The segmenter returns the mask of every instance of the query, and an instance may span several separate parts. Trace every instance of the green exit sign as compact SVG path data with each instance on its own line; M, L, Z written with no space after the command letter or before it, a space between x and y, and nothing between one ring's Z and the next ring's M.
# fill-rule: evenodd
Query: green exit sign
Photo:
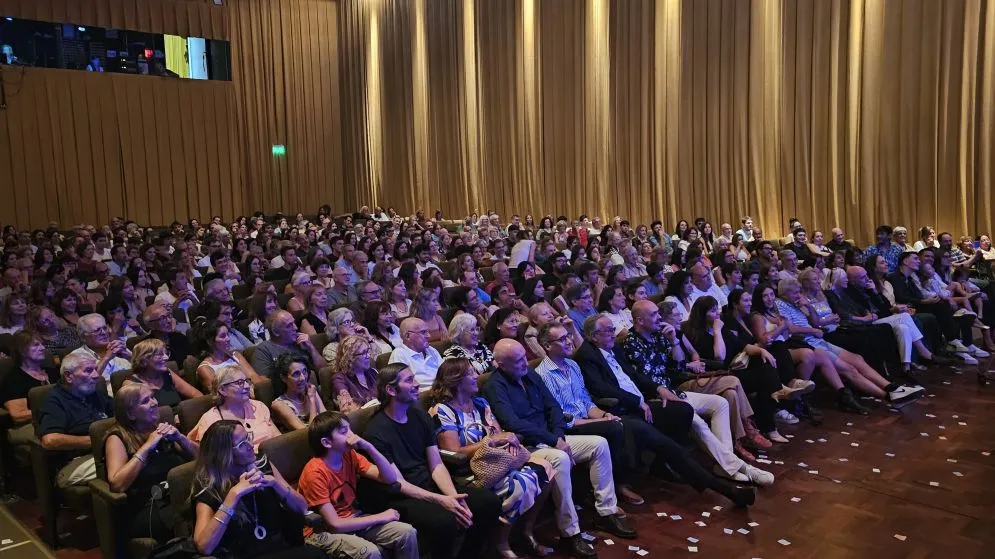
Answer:
M277 144L272 146L272 152L273 156L286 156L286 146L281 144Z

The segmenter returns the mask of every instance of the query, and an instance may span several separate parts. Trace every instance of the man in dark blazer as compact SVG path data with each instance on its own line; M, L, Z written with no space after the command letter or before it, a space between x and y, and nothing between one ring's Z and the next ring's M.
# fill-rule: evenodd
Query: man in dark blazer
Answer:
M699 492L710 489L722 494L739 506L753 505L756 491L751 487L739 485L713 475L700 466L675 439L683 441L687 440L694 412L691 405L682 401L657 401L660 386L633 369L621 348L616 349L614 329L611 319L601 313L587 319L584 324L585 341L573 356L580 368L586 387L595 398L616 398L619 402L612 412L621 417L625 430L627 447L651 449L657 456L657 472L665 463L686 482ZM647 403L646 398L655 399Z

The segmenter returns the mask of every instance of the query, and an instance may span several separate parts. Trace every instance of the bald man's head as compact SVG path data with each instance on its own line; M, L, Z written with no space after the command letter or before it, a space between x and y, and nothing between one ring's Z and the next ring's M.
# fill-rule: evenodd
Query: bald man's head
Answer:
M659 309L657 305L651 301L647 300L643 300L635 302L631 310L633 321L633 327L637 332L646 334L655 332L659 329L660 315Z
M849 285L859 288L865 288L868 277L866 269L859 266L849 266L846 268L847 280Z
M528 370L528 363L525 348L518 342L512 339L505 338L498 341L494 348L494 362L503 373L516 380L524 376Z
M408 317L401 322L400 327L401 337L405 345L409 348L417 352L423 352L429 344L428 336L429 332L428 326L426 322L416 317Z
M700 291L706 291L712 287L711 273L707 266L700 262L698 262L690 268L689 272L692 277L692 282Z

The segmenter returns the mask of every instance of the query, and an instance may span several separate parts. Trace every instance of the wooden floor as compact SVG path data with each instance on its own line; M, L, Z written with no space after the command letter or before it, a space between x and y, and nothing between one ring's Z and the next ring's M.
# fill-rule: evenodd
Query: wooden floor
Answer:
M590 531L601 559L640 558L633 545L648 552L644 557L799 558L927 558L962 559L995 557L995 457L984 454L995 451L995 422L990 421L995 405L995 385L983 389L976 384L976 369L995 369L995 358L976 367L931 369L923 383L930 395L897 413L876 402L870 416L864 417L836 412L827 394L821 402L826 421L818 428L805 424L782 428L782 433L794 436L790 445L779 445L766 456L773 463L761 466L776 474L776 485L759 491L757 504L748 510L733 509L725 498L709 493L701 496L684 486L647 481L636 485L648 503L625 508L641 535L634 541L612 538L614 545L606 544L607 534ZM59 558L100 557L92 520L75 516L67 511L63 528L70 548L58 550ZM12 513L31 529L38 527L38 508L24 500L10 505ZM545 522L539 537L549 543L553 533L551 522ZM582 521L590 517L590 511L582 511Z

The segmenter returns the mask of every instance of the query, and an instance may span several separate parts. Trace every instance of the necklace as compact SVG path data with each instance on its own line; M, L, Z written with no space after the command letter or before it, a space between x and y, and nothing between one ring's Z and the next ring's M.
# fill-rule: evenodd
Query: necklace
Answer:
M260 518L258 514L255 492L252 495L253 506L253 510L254 535L257 540L261 540L265 539L267 535L267 529L259 523Z

